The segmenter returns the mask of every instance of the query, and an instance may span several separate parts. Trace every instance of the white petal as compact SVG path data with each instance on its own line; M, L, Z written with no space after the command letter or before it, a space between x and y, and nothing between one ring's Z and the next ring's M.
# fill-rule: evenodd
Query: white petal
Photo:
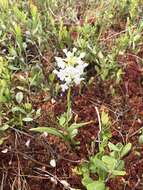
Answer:
M55 57L56 62L62 61L64 60L60 57Z
M80 75L76 75L74 79L75 84L78 85L80 84L83 79L84 81L84 78L81 78Z
M65 67L65 62L58 62L57 64L59 68L64 69Z
M69 58L72 56L73 56L74 53L70 51L67 51L67 49L63 49L63 51L68 59ZM65 61L66 61L66 59L62 59Z
M59 57L55 57L56 62L58 67L64 69L65 68L65 64L64 59L63 59Z
M71 77L66 77L65 80L67 84L70 84L72 80Z
M84 69L83 65L78 65L79 66L76 66L77 71L81 76L83 73Z
M73 49L73 53L75 53L77 50L78 49L74 47Z
M84 52L80 53L80 56L79 56L81 59L85 57L85 53Z
M63 49L63 51L66 55L67 52L67 49Z
M65 83L66 84L61 84L62 91L64 92L68 89L68 85Z
M86 63L83 64L85 68L86 67L89 65Z
M53 69L53 73L56 74L59 72L55 69L54 71Z
M69 58L73 56L73 53L69 51L66 53L67 58Z
M61 69L57 74L58 78L62 81L64 81L66 76L66 75L65 71Z

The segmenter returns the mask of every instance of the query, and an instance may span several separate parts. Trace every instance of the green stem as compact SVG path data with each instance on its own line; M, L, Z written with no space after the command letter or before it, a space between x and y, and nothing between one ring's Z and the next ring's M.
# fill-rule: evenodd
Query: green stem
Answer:
M69 120L71 109L71 88L69 87L67 95L67 120Z

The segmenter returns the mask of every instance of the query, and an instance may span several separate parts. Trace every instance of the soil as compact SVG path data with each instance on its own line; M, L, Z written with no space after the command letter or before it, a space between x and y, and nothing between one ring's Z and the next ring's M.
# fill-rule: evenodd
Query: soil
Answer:
M124 74L122 82L113 86L113 81L104 82L98 81L96 77L93 82L87 87L83 87L80 93L78 88L72 90L72 108L75 115L75 119L79 121L93 121L92 123L80 129L77 138L80 142L80 145L78 149L69 146L69 144L54 136L34 133L30 133L28 129L34 126L25 126L25 130L13 129L7 132L8 139L5 142L0 148L0 170L1 185L4 190L20 189L23 190L61 190L65 189L60 181L64 180L68 182L72 188L84 190L81 181L81 177L75 174L74 170L77 165L88 159L91 154L96 153L98 148L96 145L93 151L91 145L93 140L96 140L99 129L95 106L97 106L100 112L104 110L109 113L112 123L111 129L112 131L112 137L111 142L115 143L119 141L123 143L131 142L133 146L131 151L124 159L127 174L123 177L117 177L108 181L107 184L110 190L143 190L143 145L138 144L139 133L140 129L143 125L143 74L135 57L130 55L125 55L125 57L119 57L120 61L123 62ZM66 110L66 100L64 95L51 100L43 101L46 95L42 94L36 97L31 99L32 104L35 109L41 108L42 113L37 125L44 126L50 125L56 127L55 118ZM49 164L51 159L56 159L56 167L54 168ZM115 92L113 96L112 92L113 87ZM29 140L30 144L25 143ZM53 180L55 176L57 180Z

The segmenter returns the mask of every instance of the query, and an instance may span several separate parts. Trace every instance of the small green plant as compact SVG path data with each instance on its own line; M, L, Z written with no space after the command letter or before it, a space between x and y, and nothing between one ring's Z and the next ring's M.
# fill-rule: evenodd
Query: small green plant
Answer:
M105 80L112 79L114 78L117 84L118 83L119 83L121 79L123 73L122 70L117 63L116 58L117 60L117 54L115 52L111 52L111 53L107 55L103 55L105 54L100 50L97 55L96 57L97 57L96 61L97 65L96 63L95 68L97 72L97 73L103 81Z
M131 149L132 146L131 143L124 145L120 143L117 143L116 145L110 142L109 141L108 146L110 151L108 155L104 153L104 154L97 153L95 156L90 157L90 159L88 163L85 163L83 164L78 172L83 175L83 177L82 182L85 187L86 185L87 190L107 190L106 183L110 178L113 178L117 176L124 176L126 173L124 169L124 161L121 159L128 154ZM97 180L93 180L90 176L91 173L97 176Z
M101 120L102 130L101 130L98 138L99 148L99 152L95 155L90 157L88 162L83 163L77 170L78 174L83 176L82 181L83 185L88 189L86 190L107 190L110 188L106 187L106 183L110 178L114 178L116 176L124 176L126 173L124 169L124 161L121 159L128 154L132 147L131 143L124 145L121 143L117 143L116 145L108 141L111 137L110 126L111 125L108 113L102 111L101 116ZM90 173L91 174L96 176L96 180L94 180L90 177ZM107 155L107 148L108 147L109 152Z
M121 54L125 53L128 49L132 50L134 53L138 53L139 49L138 45L141 43L141 38L142 40L141 32L143 27L143 23L141 20L136 27L136 25L131 25L131 22L128 17L128 20L126 28L126 32L119 37L116 41L116 45L117 49L116 48L117 53Z
M18 127L20 128L24 126L24 122L25 123L31 122L37 119L40 115L40 109L37 110L37 111L33 109L31 104L29 103L19 103L20 102L22 101L22 97L21 97L20 92L18 96L17 94L16 101L18 102L19 105L15 106L12 107L11 111L12 115L10 120L6 123L11 127ZM18 97L19 95L20 97Z
M42 83L44 79L42 68L38 65L36 65L32 67L31 66L30 75L28 79L29 87L34 87L34 86L39 88L40 87L42 86Z
M8 63L1 57L0 58L0 103L4 103L8 101L9 99L10 101L10 79L11 81L10 71L8 67Z

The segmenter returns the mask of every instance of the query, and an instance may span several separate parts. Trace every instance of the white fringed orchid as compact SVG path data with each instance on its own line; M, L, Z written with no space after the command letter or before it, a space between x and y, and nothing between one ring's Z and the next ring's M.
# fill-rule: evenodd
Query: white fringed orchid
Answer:
M61 87L63 92L64 91L68 89L68 88L75 84L75 85L79 85L84 79L83 74L84 76L84 72L85 66L86 68L88 64L86 63L82 60L85 56L85 53L80 53L80 55L78 56L76 55L77 49L75 48L73 48L72 51L67 51L67 49L64 49L63 52L65 53L66 57L67 58L55 57L57 68L59 69L57 69L53 71L61 81L62 82Z

